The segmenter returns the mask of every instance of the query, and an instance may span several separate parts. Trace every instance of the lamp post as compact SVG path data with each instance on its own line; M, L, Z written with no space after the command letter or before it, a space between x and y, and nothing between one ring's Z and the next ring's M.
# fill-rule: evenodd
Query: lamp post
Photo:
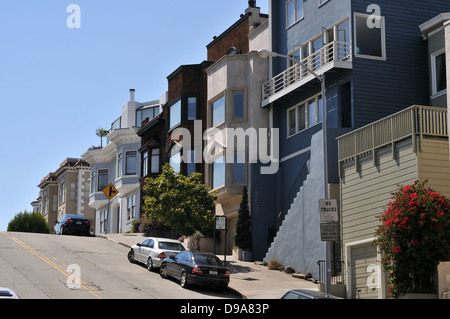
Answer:
M321 82L322 108L322 120L323 142L323 165L324 173L323 177L324 187L324 199L328 199L329 196L328 191L328 167L327 144L327 118L326 97L325 74L319 75L315 72L309 68L302 62L297 60L290 56L281 54L266 49L262 49L257 52L261 58L275 57L279 57L287 59L294 62L294 63L299 64L315 77ZM331 261L330 255L331 251L330 246L331 246L329 240L326 243L326 291L329 295L331 292Z

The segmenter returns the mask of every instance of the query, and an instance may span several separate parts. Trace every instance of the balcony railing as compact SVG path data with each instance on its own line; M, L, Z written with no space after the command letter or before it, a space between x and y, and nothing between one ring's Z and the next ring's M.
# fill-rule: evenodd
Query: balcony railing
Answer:
M314 77L302 64L306 66L311 70L318 74L325 72L325 67L329 65L332 66L331 62L339 62L346 63L351 65L352 59L352 46L350 43L333 41L312 54L294 65L265 83L262 85L262 97L264 101L276 94L303 80L307 82Z
M339 161L344 161L350 159L355 159L359 156L369 152L375 152L376 149L390 145L394 145L394 143L410 136L418 137L418 142L414 137L412 141L414 151L421 150L421 141L423 136L438 137L448 137L447 116L447 109L437 107L417 106L413 106L408 108L363 127L339 137L338 136L339 157Z

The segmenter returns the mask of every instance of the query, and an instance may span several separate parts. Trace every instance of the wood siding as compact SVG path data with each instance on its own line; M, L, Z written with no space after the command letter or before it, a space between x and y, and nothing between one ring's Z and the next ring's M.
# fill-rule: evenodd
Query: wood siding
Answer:
M418 178L417 167L417 157L412 148L412 138L400 142L395 145L395 160L393 159L391 146L377 151L375 165L371 153L358 159L358 169L355 168L354 161L345 162L341 164L341 186L342 240L343 244L373 237L375 229L378 225L378 221L377 217L382 213L384 208L392 198L392 193L397 189L397 185L405 185L413 182Z
M422 141L422 152L419 153L418 160L418 176L420 180L428 180L428 186L446 197L450 197L450 174L448 144L448 139L444 138L443 139L433 138L424 138Z

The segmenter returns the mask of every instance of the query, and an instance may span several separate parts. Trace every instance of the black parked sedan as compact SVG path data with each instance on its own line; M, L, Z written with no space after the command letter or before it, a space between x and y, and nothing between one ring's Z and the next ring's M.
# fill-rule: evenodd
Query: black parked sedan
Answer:
M170 256L163 261L160 268L160 275L164 278L173 277L179 280L182 287L185 288L190 284L206 285L223 289L228 286L230 278L230 271L225 267L220 259L212 253L200 252L194 252L185 250L174 256Z
M78 234L90 236L90 221L81 215L70 214L66 214L61 218L59 222L57 221L55 226L53 228L52 233L61 235L70 234Z

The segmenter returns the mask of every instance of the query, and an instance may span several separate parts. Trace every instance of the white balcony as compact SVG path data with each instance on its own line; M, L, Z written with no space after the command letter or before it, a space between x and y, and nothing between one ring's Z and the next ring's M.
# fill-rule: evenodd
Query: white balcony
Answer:
M319 50L294 65L283 72L277 75L262 85L262 107L267 105L285 95L295 90L316 78L307 68L319 75L323 74L328 71L334 68L352 69L352 47L351 43L334 41L325 45Z

